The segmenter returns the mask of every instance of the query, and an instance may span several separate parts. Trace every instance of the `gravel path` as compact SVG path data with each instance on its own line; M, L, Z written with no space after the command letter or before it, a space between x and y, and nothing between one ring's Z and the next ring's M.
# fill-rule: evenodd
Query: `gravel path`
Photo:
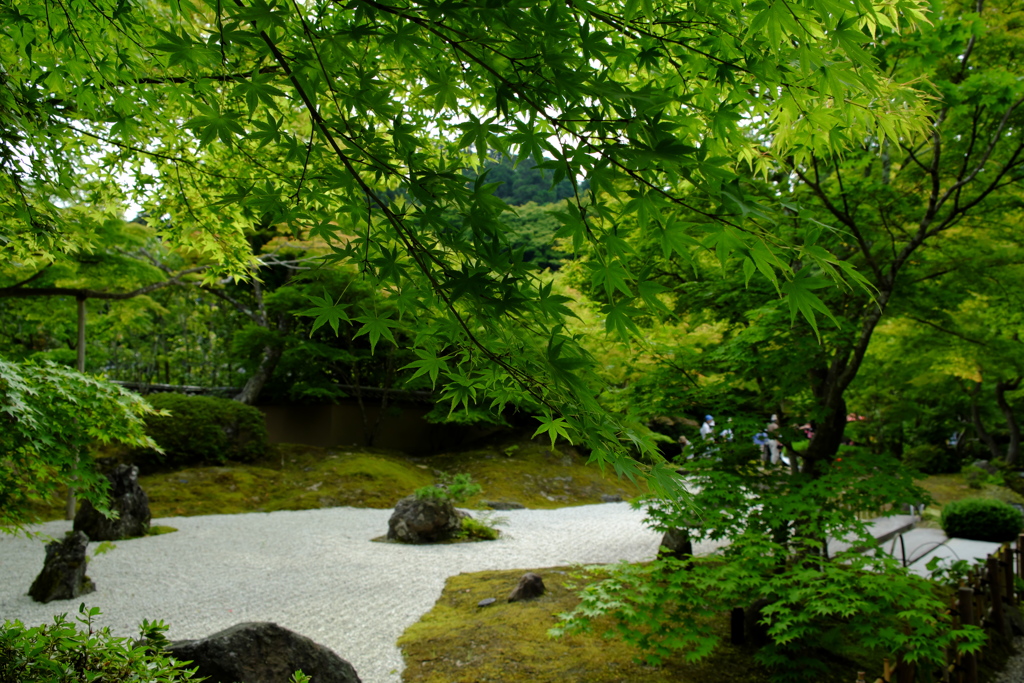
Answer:
M168 518L153 522L178 528L177 533L118 542L116 549L92 560L88 572L99 590L78 600L36 604L25 593L42 566L44 551L41 541L0 536L0 618L36 625L48 622L55 613L76 612L80 601L103 611L100 623L119 635L135 635L143 618L168 622L170 639L196 639L243 621L273 621L331 648L354 666L364 683L398 683L403 662L395 642L405 629L434 605L448 576L472 571L645 560L653 558L660 537L642 525L642 512L631 510L626 502L547 510L501 511L503 537L495 542L425 546L409 546L369 542L386 532L390 510L344 508L233 515ZM60 537L71 522L51 522L37 528L44 533Z

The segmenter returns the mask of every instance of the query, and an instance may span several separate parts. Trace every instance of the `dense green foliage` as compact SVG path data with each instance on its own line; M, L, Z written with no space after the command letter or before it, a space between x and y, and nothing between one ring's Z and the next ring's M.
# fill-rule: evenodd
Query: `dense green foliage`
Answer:
M877 648L929 666L940 666L945 660L945 648L959 639L964 649L976 648L985 636L979 628L954 629L943 599L928 581L907 573L892 556L879 552L866 524L853 513L927 498L895 460L860 449L851 450L819 477L777 469L762 470L752 459L758 457L747 436L739 431L733 444L719 444L714 456L687 461L688 479L698 489L693 506L657 497L646 501L648 524L655 530L685 529L692 541L729 541L712 555L684 560L664 558L647 565L618 567L603 581L585 589L579 609L563 617L562 631L588 630L597 616L608 614L615 618L614 632L642 649L652 665L679 650L691 661L707 657L722 640L708 625L706 618L738 607L753 610L753 622L761 621L767 639L755 656L781 681L812 681L822 670L824 652L842 652L844 647ZM827 539L845 539L846 544L830 554L825 551Z
M86 611L84 604L79 608L81 628L67 621L65 615L59 615L52 624L29 628L18 622L5 622L0 629L0 683L74 683L97 680L112 683L175 683L197 680L186 664L178 662L162 652L158 644L167 640L162 635L167 627L161 623L143 623L141 631L142 641L113 637L108 628L94 629L92 621L100 612L94 607Z
M106 511L105 497L109 482L93 468L89 450L95 443L121 443L129 446L156 447L144 430L144 418L152 414L152 410L140 397L112 384L51 363L11 363L0 358L0 530L19 529L30 520L27 510L31 504L46 501L67 484L73 483L80 495L101 511Z
M446 473L440 473L438 482L433 485L419 488L413 493L417 499L437 499L451 502L456 504L461 503L482 492L482 487L472 481L471 475L464 473L457 474L453 476Z
M165 411L169 414L149 416L146 421L146 431L163 451L139 450L133 457L144 471L160 468L179 468L200 465L224 464L229 461L250 462L266 455L268 440L264 416L258 409L234 401L206 396L194 396L166 393L152 395L147 399L156 408Z
M386 292L395 308L348 311L331 296L317 298L312 309L316 328L351 320L374 348L408 325L418 356L410 366L439 386L443 400L455 407L486 399L499 411L511 405L541 418L541 433L587 443L596 458L633 475L640 474L631 452L655 452L643 428L606 410L594 399L597 362L567 327L569 302L508 246L507 207L482 171L497 156L532 159L575 190L558 212L559 237L575 252L589 244L595 255L587 267L610 332L634 335L633 311L662 309L650 272L632 264L619 225L635 221L665 254L687 253L696 243L775 284L803 315L814 317L817 281L797 274L806 266L821 268L825 281L859 279L816 245L817 227L794 237L777 231L785 210L774 197L754 205L743 186L743 163L766 173L777 158L806 162L863 140L912 136L925 128L923 103L913 89L880 72L863 46L876 35L925 17L917 0L775 3L587 2L328 2L269 6L240 2L68 3L55 13L43 0L5 0L0 5L0 55L8 86L0 92L0 155L5 161L0 179L0 259L21 269L12 279L23 286L41 265L93 248L100 223L131 199L162 220L160 235L213 265L203 276L213 282L218 271L249 275L255 262L249 236L271 225L328 247L328 262L356 265L373 290ZM661 486L672 487L667 469L652 471Z
M78 628L66 620L66 614L58 615L52 624L36 627L27 627L17 621L4 623L0 628L0 683L78 683L82 681L101 681L105 683L183 683L205 680L196 676L196 670L166 654L163 649L169 643L164 634L168 627L162 622L142 622L139 640L112 636L107 626L96 630L92 622L100 613L97 607L86 609L84 603L79 607ZM289 683L311 683L309 677L298 671L289 678Z
M921 471L926 474L937 474L956 473L960 471L962 466L960 453L955 449L934 444L925 443L913 446L905 450L902 456L903 463L909 468Z
M590 187L586 181L577 183L563 176L558 182L554 182L554 170L537 166L539 161L528 159L513 159L501 155L496 161L489 162L483 166L489 182L500 183L494 190L494 195L512 206L521 206L529 203L538 204L550 204L573 198L578 191L585 192Z
M1024 520L1020 511L1003 501L986 498L970 498L952 502L943 507L940 521L943 529L949 536L983 541L1004 542L1015 540L1024 527Z

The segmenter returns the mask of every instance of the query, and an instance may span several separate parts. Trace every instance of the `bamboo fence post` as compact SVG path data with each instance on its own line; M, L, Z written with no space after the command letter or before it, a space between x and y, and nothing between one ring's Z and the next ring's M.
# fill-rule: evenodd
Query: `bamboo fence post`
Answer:
M890 659L886 656L883 660L883 679L886 683L890 683L893 671Z
M961 623L965 625L977 625L974 616L974 591L971 587L961 586L958 592L958 604ZM972 653L965 653L961 655L962 670L961 681L965 683L978 683L977 657Z
M866 679L865 678L866 672L860 671L858 671L857 675L857 679L856 683L866 683Z
M997 633L1004 638L1008 636L1004 612L1004 608L1002 600L1002 573L1000 570L997 558L989 555L986 560L986 565L991 596L991 606L992 616Z

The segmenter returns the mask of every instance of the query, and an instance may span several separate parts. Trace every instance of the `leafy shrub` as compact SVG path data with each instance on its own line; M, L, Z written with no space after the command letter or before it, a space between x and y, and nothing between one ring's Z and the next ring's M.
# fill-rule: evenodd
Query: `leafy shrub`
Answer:
M465 473L451 476L446 473L441 473L439 482L433 485L419 488L413 493L417 499L431 498L449 501L456 504L464 502L473 496L481 492L482 488L479 484L473 483L470 475Z
M902 457L903 464L912 469L920 471L926 474L942 474L955 473L960 470L960 456L955 450L932 444L919 444L905 450Z
M948 536L982 541L1003 542L1013 540L1024 527L1024 520L1020 511L1006 503L995 499L977 498L971 498L949 503L942 509L940 524Z
M77 620L85 627L81 629L66 621L66 615L57 616L52 624L28 628L17 621L4 623L0 630L0 683L20 683L28 681L45 681L49 683L73 683L94 679L113 682L130 681L141 683L173 683L195 680L185 664L175 661L162 651L161 645L166 643L163 633L167 628L164 624L143 622L141 644L125 638L112 637L107 628L93 630L92 619L100 613L95 606L86 611L84 603L79 609Z
M170 416L150 416L146 422L147 433L165 450L163 456L151 450L135 452L135 463L146 470L148 465L175 468L206 464L222 464L228 461L249 462L259 458L266 453L268 441L264 417L258 409L230 400L204 396L191 396L168 393L151 395L148 400L153 407L170 411Z
M479 520L468 516L463 518L460 532L457 535L458 538L468 540L495 540L499 537L500 532L486 520Z
M982 468L972 464L973 465L967 465L962 468L961 473L969 487L975 489L981 489L983 485L987 482L992 475L987 471Z
M94 629L92 620L101 613L95 606L86 610L84 603L79 608L77 620L85 628L81 629L67 622L64 614L57 616L52 624L28 628L18 621L4 623L0 628L0 683L78 683L82 681L101 681L105 683L178 683L202 680L188 664L177 661L163 650L169 643L164 633L168 627L162 622L144 621L140 628L140 640L112 637L108 628ZM290 679L290 683L312 683L309 677L297 670Z

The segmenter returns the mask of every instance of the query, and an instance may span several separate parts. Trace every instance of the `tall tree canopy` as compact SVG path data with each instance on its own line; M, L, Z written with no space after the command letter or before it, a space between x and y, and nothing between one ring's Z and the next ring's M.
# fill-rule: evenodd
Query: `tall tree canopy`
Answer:
M707 371L732 373L733 382L757 389L765 415L798 405L802 420L811 419L817 428L805 457L813 470L831 463L844 436L848 414L846 397L863 364L875 330L886 315L908 315L941 323L935 309L952 310L983 268L998 281L997 270L1014 264L1005 254L1016 250L1024 164L1024 81L1021 70L1020 8L1009 2L968 4L952 2L936 7L930 23L905 36L883 35L871 49L892 76L919 80L935 99L928 136L917 139L879 139L868 135L841 155L786 156L766 177L750 176L748 194L765 198L785 197L791 211L778 222L778 238L805 246L802 252L791 254L794 279L779 286L788 296L775 300L768 280L750 279L755 266L738 258L710 257L702 245L665 261L656 242L634 254L634 268L648 267L677 293L673 301L690 322L715 321L724 326L722 336L702 359ZM856 267L869 287L829 287L828 258ZM1005 292L995 296L1013 306Z
M593 361L565 329L566 303L506 246L502 214L507 208L486 181L466 182L495 153L544 159L556 182L588 180L564 205L561 234L575 247L591 245L589 276L606 301L607 329L629 333L632 311L658 307L657 287L632 266L617 226L632 219L669 254L688 250L696 236L723 258L734 255L771 282L787 281L787 295L816 301L809 279L795 276L794 262L840 279L844 274L805 229L795 241L776 235L774 198L752 206L738 183L740 162L763 172L785 158L804 169L867 137L897 146L922 126L922 105L912 89L880 71L863 46L872 36L924 18L918 0L812 0L740 3L618 0L593 2L399 0L393 1L170 0L0 0L0 258L28 266L93 246L102 217L130 198L166 221L165 238L203 254L228 272L245 273L252 255L245 238L252 226L276 224L332 244L332 260L355 262L371 285L387 294L396 305L352 316L374 345L402 324L415 328L418 372L443 381L445 396L456 407L485 397L498 407L514 404L542 416L541 431L587 441L597 457L631 469L633 462L615 457L621 443L651 444L598 406L589 383ZM313 307L319 324L336 325L347 313L326 296Z

